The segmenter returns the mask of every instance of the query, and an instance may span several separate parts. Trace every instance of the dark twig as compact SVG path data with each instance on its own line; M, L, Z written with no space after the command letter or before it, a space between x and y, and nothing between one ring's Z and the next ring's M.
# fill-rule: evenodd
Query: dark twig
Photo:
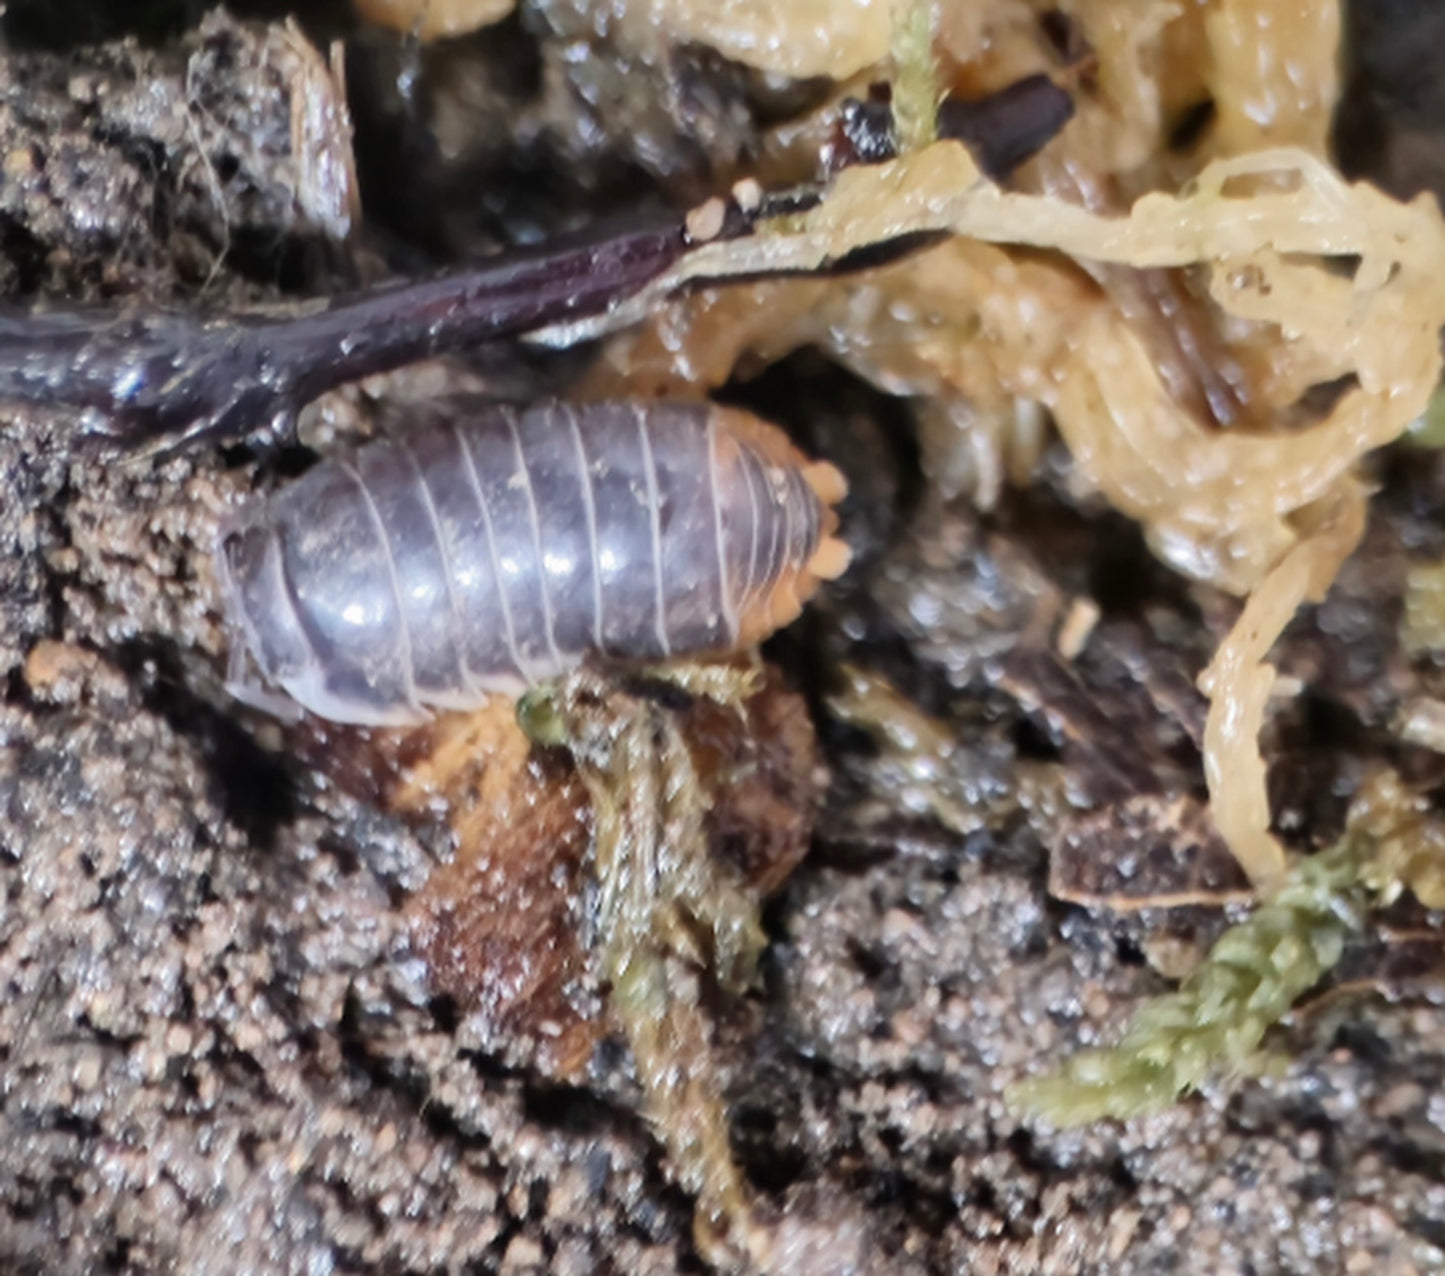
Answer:
M422 359L527 332L542 326L603 313L677 262L690 245L681 223L672 223L584 245L507 258L421 282L390 284L358 296L217 318L166 312L123 315L79 311L0 314L0 400L74 411L77 433L131 447L209 442L238 438L259 428L287 431L300 407L333 387Z

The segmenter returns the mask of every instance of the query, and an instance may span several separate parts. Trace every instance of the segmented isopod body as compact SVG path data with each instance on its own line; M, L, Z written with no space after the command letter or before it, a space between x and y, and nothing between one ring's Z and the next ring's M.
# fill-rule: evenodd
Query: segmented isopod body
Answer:
M521 410L455 399L435 410L441 418L328 461L250 507L221 531L217 563L237 656L248 652L263 679L318 715L337 721L381 725L419 722L433 709L473 707L493 691L515 691L574 666L590 654L642 662L742 648L794 619L820 580L836 576L847 566L847 547L832 535L844 482L832 465L808 462L779 431L746 413L704 404L548 404Z

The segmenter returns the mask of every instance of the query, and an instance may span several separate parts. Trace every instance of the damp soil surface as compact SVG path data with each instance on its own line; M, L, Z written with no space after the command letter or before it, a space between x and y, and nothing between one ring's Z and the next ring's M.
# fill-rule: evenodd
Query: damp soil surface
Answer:
M1174 580L1124 521L1070 495L1061 456L1034 490L1006 497L988 518L929 497L904 410L806 353L729 392L764 408L851 472L859 570L769 651L811 701L833 779L811 854L768 908L764 983L745 1008L719 1011L718 1040L736 1154L766 1209L787 1220L779 1269L799 1273L1422 1273L1445 1265L1445 1015L1431 918L1406 918L1425 955L1403 974L1385 931L1360 937L1350 987L1301 1011L1273 1038L1259 1076L1224 1084L1153 1118L1059 1134L1008 1111L1004 1088L1077 1047L1109 1039L1227 920L1228 868L1190 880L1187 905L1158 907L1166 888L1098 865L1220 862L1201 804L1197 675L1237 605ZM697 1273L690 1201L672 1185L619 1049L603 1046L586 1081L559 1081L470 1031L464 1007L436 993L408 935L405 907L448 849L345 792L272 721L231 701L209 552L221 512L298 463L298 449L212 448L128 462L78 445L67 421L37 409L3 411L0 457L0 1268L10 1272ZM17 41L0 53L0 286L13 304L226 307L292 300L312 290L568 230L623 200L681 208L705 178L699 156L744 150L768 92L708 60L636 73L630 130L601 131L552 107L509 114L508 100L547 92L547 42L515 20L503 32L527 56L475 56L464 104L483 122L514 117L519 141L443 153L399 98L356 110L362 201L387 213L363 245L338 246L339 209L312 154L298 154L291 94L319 60L299 29L183 12L176 29L74 49ZM1371 534L1328 601L1295 623L1279 663L1309 691L1275 715L1267 745L1280 832L1303 850L1330 842L1359 776L1383 756L1428 779L1439 760L1395 741L1390 724L1440 679L1397 647L1405 563L1444 553L1445 463L1421 452L1382 458ZM863 695L876 726L906 707L942 727L933 749L832 710L844 661L891 689ZM503 378L513 395L560 372L534 354L412 374L410 391ZM308 446L364 429L370 402L354 389L331 396L302 422ZM347 49L354 83L392 84L412 50L367 34ZM702 95L709 132L668 122L676 75ZM1059 628L1082 599L1099 617L1082 653L1060 653ZM456 189L488 173L500 177L469 207ZM445 85L457 49L422 66ZM333 13L311 37L347 33ZM417 199L399 198L409 163Z

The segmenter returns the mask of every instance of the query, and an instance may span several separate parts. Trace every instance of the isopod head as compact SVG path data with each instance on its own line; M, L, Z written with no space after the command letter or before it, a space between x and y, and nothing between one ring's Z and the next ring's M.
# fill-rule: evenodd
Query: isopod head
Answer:
M263 520L236 519L224 525L218 538L217 569L231 636L231 660L227 687L238 699L283 718L296 718L301 706L331 721L353 721L356 715L354 698L340 693L331 685L301 618L293 582L288 578L281 541ZM267 690L280 687L284 695Z

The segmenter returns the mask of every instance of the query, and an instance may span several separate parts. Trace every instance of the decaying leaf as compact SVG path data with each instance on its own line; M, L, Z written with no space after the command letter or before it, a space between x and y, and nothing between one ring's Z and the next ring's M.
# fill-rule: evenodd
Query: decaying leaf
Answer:
M453 862L439 868L409 903L414 944L429 966L433 985L469 1017L477 1036L494 1049L515 1052L517 1037L533 1046L541 1070L566 1079L580 1077L605 1029L597 981L591 978L582 937L583 909L580 897L591 830L586 796L562 756L535 753L516 725L513 705L498 699L474 715L448 715L406 742L414 756L387 802L402 817L425 818L443 810L457 847Z
M1054 897L1089 907L1104 907L1116 912L1246 902L1252 895L1252 888L1202 806L1186 795L1161 796L1144 794L1064 822L1050 851L1049 893Z

